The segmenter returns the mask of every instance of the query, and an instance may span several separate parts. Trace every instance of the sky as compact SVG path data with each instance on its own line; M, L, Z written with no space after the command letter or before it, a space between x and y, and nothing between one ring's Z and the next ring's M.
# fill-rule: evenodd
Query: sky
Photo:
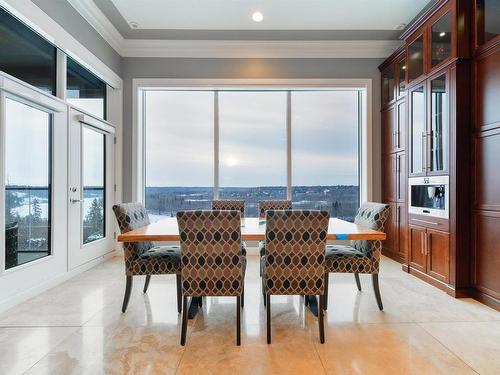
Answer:
M210 91L147 91L146 96L146 186L212 186L214 170L214 93ZM219 91L219 179L221 187L272 186L286 186L286 92L274 91ZM292 91L292 185L356 185L358 181L358 110L357 91Z

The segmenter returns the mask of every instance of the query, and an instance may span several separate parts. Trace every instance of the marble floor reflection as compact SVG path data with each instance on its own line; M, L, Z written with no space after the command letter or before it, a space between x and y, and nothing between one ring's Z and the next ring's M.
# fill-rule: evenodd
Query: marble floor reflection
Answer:
M153 276L147 295L142 293L143 278L137 276L128 310L124 315L120 310L125 281L122 258L114 258L0 315L0 374L244 374L500 374L500 313L470 299L454 299L442 292L401 271L400 265L384 257L380 277L385 311L380 312L377 308L369 276L361 276L363 291L358 292L352 275L331 275L330 281L329 309L326 316L326 344L319 344L317 319L304 307L301 297L272 297L273 344L267 346L265 312L260 293L258 258L250 255L246 278L245 307L242 316L242 346L235 346L235 298L207 298L200 314L188 324L186 347L179 346L180 316L176 311L175 276Z

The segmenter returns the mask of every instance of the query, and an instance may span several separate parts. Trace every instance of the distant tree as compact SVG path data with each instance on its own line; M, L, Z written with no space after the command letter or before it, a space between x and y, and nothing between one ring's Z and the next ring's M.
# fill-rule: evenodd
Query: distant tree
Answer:
M91 229L91 233L101 233L102 229L103 221L103 207L102 202L99 198L94 198L91 205L90 209L85 218L85 222Z
M32 201L32 211L31 215L32 221L35 225L36 224L40 222L42 218L42 212L38 198L34 197Z
M22 203L22 199L16 194L12 191L6 189L5 206L6 220L6 224L10 224L19 221L19 215L15 212L15 208L19 207Z

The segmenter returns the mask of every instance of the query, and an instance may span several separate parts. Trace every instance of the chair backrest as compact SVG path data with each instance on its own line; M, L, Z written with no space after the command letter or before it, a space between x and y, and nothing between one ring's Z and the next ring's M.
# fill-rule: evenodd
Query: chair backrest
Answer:
M245 201L243 200L229 200L223 199L225 200L212 200L212 210L233 210L240 211L241 215L241 217L244 217L245 207Z
M261 219L265 219L266 215L266 211L271 210L283 210L292 209L292 201L290 200L261 200L263 201L259 201L259 218Z
M243 267L241 257L241 212L236 210L206 210L204 211L182 211L177 213L177 218L180 236L182 259L182 269L181 273L183 294L187 296L237 296L241 295L243 280Z
M389 214L389 205L380 203L370 202L365 202L360 207L355 218L354 223L360 225L379 231L384 231L384 226ZM373 241L363 240L351 240L351 246L361 251L366 255L377 261L380 259L380 255L382 248L382 241L378 240Z
M266 256L264 272L264 277L267 292L271 295L322 295L324 290L324 265L326 242L329 219L329 215L327 211L305 210L268 210L266 217Z
M149 216L144 206L140 203L121 203L113 206L113 210L115 214L120 230L122 234L147 225L150 224ZM125 259L127 262L127 255L131 256L130 260L132 260L146 251L152 248L153 246L152 242L145 241L143 242L138 242L124 243ZM132 254L127 254L128 250Z

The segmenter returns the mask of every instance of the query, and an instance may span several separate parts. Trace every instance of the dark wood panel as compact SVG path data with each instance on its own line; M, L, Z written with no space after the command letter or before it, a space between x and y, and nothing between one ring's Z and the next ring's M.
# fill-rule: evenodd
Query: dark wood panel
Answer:
M396 141L397 131L397 124L395 116L396 114L395 107L393 106L381 112L382 128L382 141L383 153L386 154L393 153L396 149L395 145Z
M409 263L410 267L425 273L426 271L426 256L424 251L425 249L425 242L426 228L417 226L409 225Z
M406 115L407 117L406 110L406 100L401 100L395 104L396 112L395 116L396 126L396 135L395 139L396 143L395 148L398 151L404 151L406 148Z
M398 253L403 262L405 263L407 262L408 246L408 223L407 206L406 202L404 203L400 203L397 205L398 213L398 221L399 227L398 225L399 235L399 244Z
M396 178L396 154L383 155L383 197L384 201L389 202L396 202L397 185Z
M500 126L500 47L497 50L482 56L475 61L476 103L476 127L483 127Z
M499 171L500 161L500 128L494 131L490 131L479 133L475 140L475 209L494 210L500 211L500 175Z
M385 225L386 239L383 244L384 252L386 253L395 254L397 253L398 243L397 217L397 206L393 203L389 203L389 216L387 220Z
M500 270L500 214L496 213L484 212L476 211L475 215L474 226L475 243L474 250L474 285L478 290L500 300L500 278L499 274Z
M449 233L428 229L427 230L427 242L426 246L427 262L427 273L431 276L443 282L449 282L450 270L450 260Z
M396 156L396 201L402 203L406 202L407 190L407 184L406 161L406 157L405 153L397 153Z

